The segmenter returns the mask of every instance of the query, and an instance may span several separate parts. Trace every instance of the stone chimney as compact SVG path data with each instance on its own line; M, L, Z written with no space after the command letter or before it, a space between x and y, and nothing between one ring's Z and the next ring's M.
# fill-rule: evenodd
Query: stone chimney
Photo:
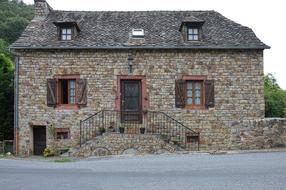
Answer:
M38 19L43 19L47 17L52 10L52 9L46 1L47 0L34 0L34 6L35 18Z

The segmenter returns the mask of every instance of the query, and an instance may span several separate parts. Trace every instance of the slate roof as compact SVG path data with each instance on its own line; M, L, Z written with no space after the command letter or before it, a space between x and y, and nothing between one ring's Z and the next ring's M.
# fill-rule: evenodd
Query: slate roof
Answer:
M43 20L33 19L21 36L16 42L10 46L14 49L61 49L72 49L74 48L87 49L91 48L102 49L140 48L179 49L265 49L270 47L259 40L251 29L234 22L228 19L217 12L213 11L140 11L122 12L110 11L98 12L76 11L64 11L52 10L48 16ZM202 27L203 37L203 41L184 41L181 34L180 29L181 23L189 19L200 21L205 21ZM76 22L81 30L77 37L71 41L58 41L57 28L53 22ZM138 29L144 29L145 35L144 39L136 39L132 38L131 32L133 28Z

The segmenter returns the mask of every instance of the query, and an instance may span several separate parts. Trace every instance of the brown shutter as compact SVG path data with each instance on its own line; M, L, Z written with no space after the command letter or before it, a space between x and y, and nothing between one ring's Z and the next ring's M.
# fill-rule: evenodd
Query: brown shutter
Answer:
M186 82L183 80L176 80L175 85L175 103L176 107L181 108L185 106L186 102Z
M55 107L57 103L57 83L56 79L48 79L47 82L47 105L50 107Z
M77 81L76 90L77 88L77 104L80 105L86 105L87 103L87 80L85 79L79 79L75 80Z
M206 80L205 83L205 104L206 108L213 107L214 107L215 103L214 94L214 80Z

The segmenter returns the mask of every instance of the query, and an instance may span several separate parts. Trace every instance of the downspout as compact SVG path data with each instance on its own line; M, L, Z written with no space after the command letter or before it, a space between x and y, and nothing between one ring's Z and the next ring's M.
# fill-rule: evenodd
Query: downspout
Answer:
M15 79L14 86L15 84L14 91L14 148L14 153L17 157L19 153L19 58L20 57L16 56L15 61Z

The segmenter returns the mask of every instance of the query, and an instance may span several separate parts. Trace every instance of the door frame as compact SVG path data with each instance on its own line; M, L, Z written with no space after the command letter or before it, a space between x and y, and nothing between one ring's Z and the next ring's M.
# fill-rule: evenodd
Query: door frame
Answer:
M116 83L117 85L116 91L115 106L115 110L120 111L121 111L121 81L124 80L137 80L141 81L141 107L143 110L148 108L149 106L149 94L147 90L146 81L146 76L142 75L128 76L130 75L119 75L118 74Z
M32 140L31 138L32 142L31 140L32 146L32 151L33 149L32 154L35 155L35 140L34 136L35 134L34 129L37 128L44 128L45 134L45 147L47 147L47 127L44 125L35 125L31 126L32 128Z
M120 100L121 108L120 108L122 112L121 113L121 123L134 123L132 122L138 123L142 123L142 87L141 80L135 80L123 79L119 82L121 82L121 90L120 88L121 93ZM136 110L128 112L128 111L124 109L125 106L123 101L126 101L125 96L125 85L129 83L130 84L137 84L138 86L138 97L137 101L138 110ZM136 118L137 116L138 120L131 120L135 118L134 117ZM137 112L139 113L136 113ZM133 114L133 117L132 116Z

